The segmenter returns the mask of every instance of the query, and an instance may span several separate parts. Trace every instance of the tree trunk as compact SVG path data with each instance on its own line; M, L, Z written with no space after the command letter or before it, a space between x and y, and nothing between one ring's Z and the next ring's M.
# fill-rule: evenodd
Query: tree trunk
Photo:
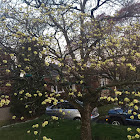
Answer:
M81 114L81 140L92 140L91 125L91 111L92 113L90 105L86 105L82 111Z

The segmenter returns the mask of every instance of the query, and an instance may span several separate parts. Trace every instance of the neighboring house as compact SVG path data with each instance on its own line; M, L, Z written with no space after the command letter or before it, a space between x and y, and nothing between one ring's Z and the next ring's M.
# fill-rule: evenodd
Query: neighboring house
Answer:
M98 77L91 77L92 73L91 75L92 72L93 71L89 72L89 74L88 78L90 79L89 82L90 82L89 84L92 88L96 89L96 88L104 86L110 83L111 82L110 80L106 78L102 78L98 79ZM59 86L59 82L58 84L57 80L54 83L54 81L52 82L49 76L45 76L45 78L44 79L47 85L46 89L49 91L51 91L53 93L63 93L65 92L63 88ZM58 74L57 70L53 70L56 69L58 69L59 71L60 67L58 67L58 66L54 64L49 64L51 65L47 67L47 70L49 70L51 74L51 78L54 79L56 79L56 78L58 75ZM114 87L109 89L104 90L101 92L101 96L110 96L110 94L113 94L114 96ZM72 90L73 91L78 90L76 91L81 91L81 85L77 83L76 84L72 84L72 76L71 79L71 84L69 86Z
M11 59L10 55L4 54L4 52L2 51L0 51L0 95L3 94L9 94L11 90L11 86L6 86L7 83L11 84L10 83L12 82L10 78L11 76L11 72L8 70L11 70L11 65L10 61L11 63Z
M115 96L115 92L114 91L115 87L110 87L110 88L102 90L101 95L102 96L111 96L109 95L114 96ZM106 78L101 78L100 81L100 85L101 87L111 83L111 80L110 80Z
M11 68L11 63L10 65L11 59L10 55L5 54L3 50L1 48L0 53L0 98L2 98L2 95L8 95L8 97L10 93L12 88L11 86L7 85L7 83L10 84L12 83L11 78L10 80L11 72L9 71ZM6 120L11 118L10 109L10 107L8 106L2 106L4 107L0 107L0 120Z

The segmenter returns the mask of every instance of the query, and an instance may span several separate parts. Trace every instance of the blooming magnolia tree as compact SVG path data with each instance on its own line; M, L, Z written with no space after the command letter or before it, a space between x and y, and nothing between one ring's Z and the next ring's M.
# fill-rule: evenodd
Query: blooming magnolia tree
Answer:
M129 87L133 88L140 83L139 65L140 65L140 45L139 38L140 40L139 10L140 4L134 5L132 6L137 6L136 11L127 12L129 8L125 8L121 11L117 12L113 15L101 14L100 8L109 4L112 4L110 0L103 0L105 1L98 0L93 2L87 0L79 1L81 0L61 1L49 0L45 2L40 0L34 1L23 0L25 4L21 3L5 3L2 9L1 21L0 25L1 27L0 42L6 53L11 55L13 60L15 58L13 71L18 79L20 79L20 73L29 74L32 78L32 88L27 88L23 86L18 87L14 95L20 100L25 102L25 107L30 102L34 103L34 100L43 96L45 99L40 103L44 105L52 102L55 106L60 98L67 100L77 108L81 115L81 140L92 140L91 127L91 113L94 107L96 107L104 101L113 102L118 101L117 95L122 95L122 92L116 90L117 89ZM135 96L132 100L127 97L123 98L123 96L119 102L121 104L129 103L135 105L135 109L137 110L137 96ZM116 93L109 97L101 96L102 90L111 89L115 89ZM56 93L56 91L49 91L49 86L52 85L57 86L63 93ZM107 78L110 82L105 85L100 84L101 79ZM40 81L43 77L47 77L50 79L45 82L44 80ZM34 135L38 135L38 131L34 131ZM79 104L78 100L82 101L83 105ZM44 122L44 127L49 122ZM53 119L58 119L57 117L53 117ZM52 74L52 70L56 75ZM71 87L75 84L75 88ZM29 113L33 113L31 109ZM104 7L104 12L107 12ZM138 93L134 95L139 95L139 91ZM39 127L35 125L34 128ZM44 139L48 139L45 136Z

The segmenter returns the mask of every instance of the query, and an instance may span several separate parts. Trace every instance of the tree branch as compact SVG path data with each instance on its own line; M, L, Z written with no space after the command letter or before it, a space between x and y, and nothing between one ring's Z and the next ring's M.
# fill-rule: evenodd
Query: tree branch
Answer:
M120 86L134 85L140 84L140 81L126 81L126 82L112 83L98 88L97 89L95 92L98 93L102 91L103 89L107 89L111 87Z
M101 0L98 0L96 7L95 6L92 10L91 8L91 17L94 17L93 14L94 11L96 10L108 1L109 1L111 0L106 0L100 4L99 5L100 1Z

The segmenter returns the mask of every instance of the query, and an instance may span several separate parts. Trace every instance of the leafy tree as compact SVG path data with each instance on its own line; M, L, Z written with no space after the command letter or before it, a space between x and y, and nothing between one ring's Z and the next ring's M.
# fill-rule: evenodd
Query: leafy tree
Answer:
M15 74L17 77L18 78L15 77L13 87L14 88L13 91L14 93L11 99L11 109L12 113L16 115L17 117L26 116L30 116L29 114L31 114L31 116L40 115L40 113L44 113L45 109L46 108L42 107L41 106L42 101L45 99L45 89L43 85L45 84L44 75L46 74L47 68L46 70L44 59L39 57L40 53L39 55L40 48L39 50L38 46L35 46L35 42L32 42L28 43L24 42L23 46L21 46L17 49L18 55L16 56L17 66L15 69ZM30 49L32 48L33 50L31 51ZM19 76L20 74L20 78Z
M16 59L15 64L15 73L19 73L17 75L19 78L20 71L23 72L32 74L34 78L33 81L33 89L37 91L44 86L42 80L41 83L39 77L48 74L50 80L48 80L46 85L56 85L65 92L60 94L51 93L51 97L45 96L47 98L43 101L43 105L49 102L53 102L53 104L57 104L59 95L60 97L67 100L78 109L81 115L81 140L92 140L91 129L91 123L90 119L93 108L98 106L102 100L106 100L110 102L118 101L118 97L101 97L102 90L117 87L117 89L127 86L139 84L139 80L140 42L139 43L140 36L139 32L140 28L139 21L139 8L135 11L129 11L128 7L114 13L114 15L106 15L109 13L97 13L103 7L113 3L109 0L103 0L105 1L98 0L93 2L86 0L81 1L77 0L66 1L62 0L59 1L55 0L40 1L42 0L31 1L23 0L27 5L26 7L20 3L18 5L9 3L5 5L5 8L1 17L1 31L0 38L4 38L1 42L9 53L13 52ZM100 80L103 78L108 78L111 82L105 85L100 85ZM128 17L134 19L132 23L121 24L122 19L127 19ZM50 66L56 74L55 78L50 71L45 69L44 65ZM24 97L28 99L28 97L32 89L26 88ZM139 3L128 6L129 7L140 7ZM71 89L71 86L75 84L77 89ZM35 84L36 80L41 85L42 83L42 87ZM76 101L82 99L83 105ZM103 12L107 12L105 8ZM5 31L5 35L1 33ZM116 91L116 94L121 92ZM21 65L20 68L16 66ZM52 65L53 62L56 65Z

